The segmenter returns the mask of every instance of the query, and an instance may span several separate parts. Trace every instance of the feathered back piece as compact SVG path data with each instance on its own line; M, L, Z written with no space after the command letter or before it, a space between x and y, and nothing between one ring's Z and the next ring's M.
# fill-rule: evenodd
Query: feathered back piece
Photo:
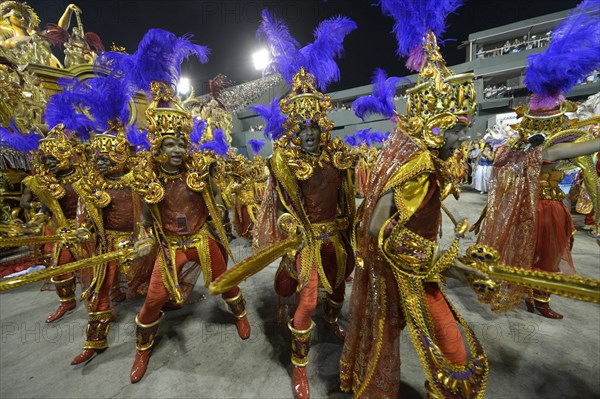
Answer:
M261 150L265 144L265 140L251 139L249 140L248 141L248 145L249 144L254 154L255 155L259 154Z
M267 10L262 10L262 22L257 32L257 36L264 38L272 53L272 59L266 71L270 73L280 73L288 84L292 85L292 78L302 67L315 78L316 85L320 90L325 91L328 84L340 80L340 72L335 59L341 57L343 53L343 39L357 27L355 22L346 17L340 16L323 21L314 31L314 42L300 49L299 44L291 35L285 23L274 16Z
M263 104L250 107L249 108L260 115L265 120L266 124L263 133L265 137L273 141L276 141L284 135L285 131L283 125L287 118L283 115L279 106L279 98L276 96L269 106Z
M430 31L438 38L442 36L446 28L446 17L463 4L463 0L379 0L384 15L392 17L395 22L393 30L398 44L397 54L402 57L408 57L406 67L418 73L425 59L425 53L423 47L423 40Z
M564 101L564 96L581 79L600 67L600 0L584 0L555 28L549 45L545 52L528 56L529 65L526 71L524 81L528 88L533 94L530 104L530 109L547 108L555 108Z
M359 97L353 102L352 107L356 115L364 121L366 117L372 114L381 114L388 118L392 117L396 112L395 106L393 102L393 98L396 92L396 87L398 83L403 81L410 82L407 78L393 77L388 78L384 69L376 68L372 81L373 88L371 95Z
M163 81L175 87L181 76L180 69L182 61L194 55L202 64L208 62L209 48L191 43L192 34L179 37L172 33L161 29L150 29L144 36L138 45L137 51L133 55L115 52L105 52L98 57L95 64L100 71L109 72L113 75L122 76L137 90L142 90L149 93L151 81Z

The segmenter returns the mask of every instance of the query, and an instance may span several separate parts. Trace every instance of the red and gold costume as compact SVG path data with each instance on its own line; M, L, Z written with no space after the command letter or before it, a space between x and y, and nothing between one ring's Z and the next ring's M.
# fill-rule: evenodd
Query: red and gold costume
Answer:
M321 284L327 293L324 309L325 322L331 331L342 339L344 334L337 322L344 299L345 289L345 278L352 273L354 266L352 223L355 212L355 195L351 170L356 155L348 150L340 139L332 140L330 134L333 124L324 113L331 107L329 97L314 89L314 77L302 68L294 77L293 93L278 104L288 117L284 124L285 134L275 142L274 154L267 161L270 173L255 231L256 243L260 246L283 239L288 234L278 228L278 210L280 220L289 226L287 231L301 231L307 244L292 256L284 257L275 277L275 290L280 297L289 297L298 292L298 305L288 325L292 335L292 362L294 366L294 385L300 384L298 373L302 374L306 385L305 367L308 363L308 354L314 323L311 318L317 306L318 289ZM316 140L320 140L319 153L314 155L300 148L300 138L295 135L305 123L317 125L321 131Z
M242 237L251 239L252 235L252 231L261 205L264 189L266 177L265 172L265 163L261 156L255 156L254 160L250 161L246 158L240 155L236 155L234 160L230 156L230 162L232 166L235 179L235 184L232 186L232 190L235 195L234 204L234 219L237 232Z
M46 214L51 215L46 228L46 234L57 234L75 230L77 226L77 216L78 196L74 188L74 183L82 177L81 166L75 161L77 155L74 149L76 144L69 140L64 133L64 125L59 124L44 139L40 140L39 149L34 160L34 175L24 179L23 183L43 204L41 213L35 216L32 222L47 222ZM59 319L67 312L72 310L76 307L75 292L76 285L74 273L68 273L51 278L51 282L55 285L57 294L61 302L59 307L45 322L51 322ZM76 243L47 245L46 252L52 252L52 265L59 265L71 262L82 256L81 249ZM52 173L44 164L43 157L54 157L58 162L57 170L65 172L58 176Z
M562 166L566 162L580 166L594 209L600 208L600 184L592 155L600 150L600 139L592 136L591 131L581 129L598 121L597 116L568 121L567 113L575 111L575 105L565 99L565 95L582 79L600 66L600 58L589 54L600 54L600 17L597 1L583 1L553 30L552 39L544 52L529 57L524 82L532 94L528 103L515 110L521 118L518 127L519 138L497 156L493 173L492 190L488 198L487 214L477 243L496 249L502 263L518 269L546 272L556 284L570 279L561 275L575 274L571 252L573 228L570 213L563 204L564 195L558 185L563 178ZM495 294L481 298L492 305L492 310L505 311L514 308L522 299L526 299L528 312L538 311L544 318L563 319L562 315L549 307L550 293L501 282ZM600 227L600 217L596 212L595 231Z
M211 166L217 158L211 152L197 151L185 155L183 168L173 174L162 169L161 164L166 162L166 154L158 154L165 138L183 138L188 151L190 145L189 134L193 126L193 118L174 101L172 88L163 83L152 82L154 98L147 111L149 123L148 134L152 149L141 157L132 170L132 188L141 198L149 210L151 220L143 220L148 235L153 237L159 248L151 275L144 305L136 318L137 328L137 353L131 376L132 382L137 382L143 376L162 314L161 308L169 300L181 305L193 288L199 272L197 265L202 269L206 286L227 269L227 255L231 253L217 207L209 175ZM249 337L250 327L246 316L245 301L240 291L237 287L222 295L237 321L239 335L244 339ZM183 272L183 265L191 261L197 266ZM172 104L175 108L160 108L158 104Z
M74 184L74 189L79 196L81 204L80 211L80 220L90 221L94 228L96 238L94 255L99 255L119 249L119 245L126 242L132 243L134 239L135 215L140 213L139 198L134 195L130 187L131 175L124 175L129 167L129 156L130 148L121 129L118 135L106 134L96 135L92 140L90 146L95 158L106 155L114 164L109 172L115 177L105 176L95 167L90 167L87 174L80 180ZM124 300L119 286L122 275L128 275L129 266L120 264L116 261L112 261L107 264L101 264L93 267L93 274L88 286L82 293L82 299L88 300L88 325L86 329L86 340L83 346L83 352L74 359L72 364L79 364L91 358L95 352L108 348L107 338L113 314L109 295L117 284L116 292L121 296L113 300Z
M435 35L430 32L423 40L425 57L416 86L408 91L407 116L397 114L398 124L383 147L369 181L368 191L363 204L362 229L357 232L358 244L365 265L356 269L350 308L349 328L340 362L341 390L354 392L356 397L373 398L397 398L400 390L400 369L399 334L406 325L426 373L428 396L435 398L483 398L488 373L487 359L480 344L467 324L450 302L440 284L444 281L439 274L452 265L458 250L459 233L448 250L441 253L437 241L441 220L441 201L454 191L463 174L456 155L445 161L438 157L438 150L445 145L444 132L459 123L469 121L475 110L475 91L472 74L455 75L447 69L437 47ZM382 197L391 195L393 199L392 215L380 226L376 237L369 231L376 208ZM463 336L468 346L466 351Z
M522 140L500 150L494 163L493 180L484 219L477 243L497 249L502 263L518 268L570 275L575 274L571 250L574 229L570 213L562 202L565 196L559 186L565 173L557 168L559 162L543 160L545 150L562 141L589 141L587 132L566 128L565 112L571 105L566 102L554 110L537 110L526 108L517 110L523 117L519 129ZM549 308L550 295L546 292L506 283L500 284L495 294L482 297L482 301L491 304L493 311L503 312L514 308L524 298L530 313L537 309L546 317L559 319L563 316ZM600 183L590 157L581 156L573 160L585 172L586 184L593 193L593 203L597 205ZM547 136L541 145L527 150L527 138L542 133Z

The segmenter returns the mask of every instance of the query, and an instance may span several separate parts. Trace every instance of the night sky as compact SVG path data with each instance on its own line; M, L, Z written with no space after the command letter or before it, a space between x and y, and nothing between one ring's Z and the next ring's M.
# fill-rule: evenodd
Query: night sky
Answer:
M321 20L340 14L351 17L359 27L345 39L345 56L339 62L342 77L340 82L329 86L328 92L368 84L376 66L385 69L389 75L402 76L408 74L401 60L395 55L396 41L391 33L393 20L382 15L379 7L372 6L375 0L301 0L242 1L160 0L80 0L75 3L83 10L82 20L85 31L98 33L107 48L112 42L125 47L129 53L136 51L137 44L149 28L160 28L171 31L179 36L188 33L194 34L196 43L209 46L212 51L209 63L202 65L195 61L185 62L182 68L183 74L190 77L197 94L206 94L208 79L220 73L227 75L232 82L240 83L260 77L260 72L255 70L252 61L252 54L262 46L254 34L260 22L260 11L266 7L287 23L292 34L302 46L312 41L312 32ZM444 38L449 39L442 49L448 65L465 62L465 50L456 48L471 33L526 19L575 7L580 1L562 0L470 0L448 19L448 28ZM37 12L44 26L48 22L56 23L69 2L56 0L27 1ZM74 15L71 26L76 23Z

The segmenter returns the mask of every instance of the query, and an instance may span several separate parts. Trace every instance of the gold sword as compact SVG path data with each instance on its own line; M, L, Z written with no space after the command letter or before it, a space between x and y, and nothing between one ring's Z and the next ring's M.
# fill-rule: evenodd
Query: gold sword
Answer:
M118 245L120 248L114 251L81 260L47 268L46 269L0 281L0 292L8 290L63 274L73 272L100 264L109 262L115 260L119 260L123 263L133 261L136 256L136 252L133 248L131 242L126 241Z
M479 295L484 296L496 293L497 285L493 280L511 283L517 285L539 290L577 300L595 303L600 303L600 280L574 275L570 276L557 273L549 273L535 270L523 269L506 265L500 263L498 253L494 248L484 245L478 244L467 248L467 256L459 259L464 263L488 275L492 280L485 280L474 278L470 281L471 286Z
M212 295L221 294L230 290L249 277L261 271L278 258L291 252L297 250L303 241L303 237L298 234L265 248L255 253L228 270L211 283L209 289Z

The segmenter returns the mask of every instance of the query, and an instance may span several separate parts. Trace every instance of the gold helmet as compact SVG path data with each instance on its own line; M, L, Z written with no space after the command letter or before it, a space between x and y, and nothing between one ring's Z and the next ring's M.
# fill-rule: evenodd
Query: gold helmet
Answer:
M36 155L37 161L41 164L43 164L43 158L52 156L57 159L58 163L57 168L60 170L68 169L75 158L77 152L76 147L78 144L69 139L65 133L65 125L61 123L55 126L48 134L47 136L39 141L38 151Z
M90 143L90 150L95 157L102 155L107 155L114 164L109 170L110 173L120 172L128 166L129 157L132 153L132 147L126 139L123 127L121 124L111 125L110 129L103 133L94 136Z
M406 117L399 118L406 125L409 134L423 141L428 148L441 148L445 141L444 132L452 127L459 121L469 125L476 111L476 91L473 81L474 73L467 73L456 75L447 67L438 47L435 35L430 31L423 39L423 44L425 59L421 67L416 85L407 91L408 96Z
M161 162L166 161L160 154L160 150L162 143L165 138L183 138L188 147L190 144L190 132L193 130L194 124L191 114L183 109L174 98L174 90L167 82L155 81L151 82L151 91L153 95L153 99L145 113L148 121L148 138L154 158Z
M296 135L301 131L302 126L311 125L316 125L320 128L321 134L320 140L322 144L330 140L330 130L333 128L334 124L328 117L326 113L331 107L330 97L318 91L315 87L315 77L306 71L302 66L299 71L292 76L292 93L279 101L279 106L282 112L287 114L287 118L283 125L285 130L285 134L282 139L291 141L294 145L300 145L300 138Z

